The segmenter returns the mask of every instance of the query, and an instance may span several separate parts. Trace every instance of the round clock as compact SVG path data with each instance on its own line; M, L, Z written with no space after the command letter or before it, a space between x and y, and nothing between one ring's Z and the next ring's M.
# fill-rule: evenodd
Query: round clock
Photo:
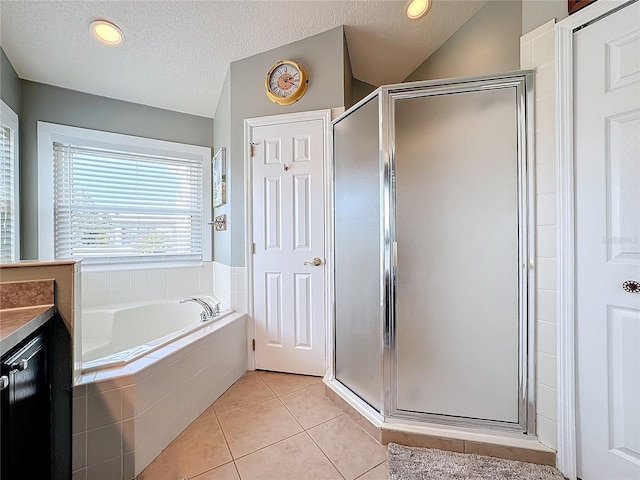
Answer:
M267 74L265 82L266 94L270 100L279 105L289 105L294 103L300 99L306 92L308 81L308 76L306 71L302 65L292 60L282 60L273 65Z

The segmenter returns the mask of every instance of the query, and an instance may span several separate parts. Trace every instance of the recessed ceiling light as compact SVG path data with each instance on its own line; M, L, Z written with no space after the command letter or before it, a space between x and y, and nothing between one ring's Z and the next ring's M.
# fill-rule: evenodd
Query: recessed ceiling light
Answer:
M431 0L410 0L407 5L406 10L406 14L409 19L415 20L420 18L424 16L430 9L432 4Z
M96 39L102 43L107 45L114 46L121 44L124 40L124 36L121 30L117 26L110 22L101 20L97 20L90 24L90 28L91 32Z

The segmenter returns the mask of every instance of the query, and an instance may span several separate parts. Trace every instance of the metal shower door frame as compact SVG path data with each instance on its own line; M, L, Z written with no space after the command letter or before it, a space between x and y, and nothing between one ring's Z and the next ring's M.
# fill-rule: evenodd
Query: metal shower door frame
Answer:
M535 286L534 255L535 241L535 199L533 157L534 124L533 117L533 71L519 71L505 74L410 83L386 86L380 88L380 161L382 181L381 190L383 219L381 224L383 261L382 277L383 289L383 358L384 418L471 428L484 428L535 435L535 303L534 298ZM518 424L492 420L460 417L400 410L397 405L397 387L396 287L397 261L395 257L396 234L395 215L396 211L395 196L395 104L397 100L491 90L514 88L516 96L517 128L518 225L518 391Z

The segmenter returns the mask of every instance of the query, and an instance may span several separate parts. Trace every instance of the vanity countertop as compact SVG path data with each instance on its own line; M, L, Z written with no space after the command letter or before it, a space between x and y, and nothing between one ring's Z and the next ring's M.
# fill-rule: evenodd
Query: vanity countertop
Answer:
M57 312L54 301L54 279L42 280L21 281L9 282L0 282L0 354L4 354L13 348L47 322Z
M41 305L35 306L6 309L0 310L0 353L4 354L13 348L43 325L56 314L56 308L54 305Z

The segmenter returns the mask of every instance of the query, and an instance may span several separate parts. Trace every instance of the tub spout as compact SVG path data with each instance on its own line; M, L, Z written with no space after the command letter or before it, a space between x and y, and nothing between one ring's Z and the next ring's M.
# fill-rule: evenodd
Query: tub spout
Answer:
M181 300L179 303L194 302L198 304L203 307L204 311L200 315L201 319L203 322L211 319L215 317L217 313L211 305L206 301L200 298L194 297L189 297Z

